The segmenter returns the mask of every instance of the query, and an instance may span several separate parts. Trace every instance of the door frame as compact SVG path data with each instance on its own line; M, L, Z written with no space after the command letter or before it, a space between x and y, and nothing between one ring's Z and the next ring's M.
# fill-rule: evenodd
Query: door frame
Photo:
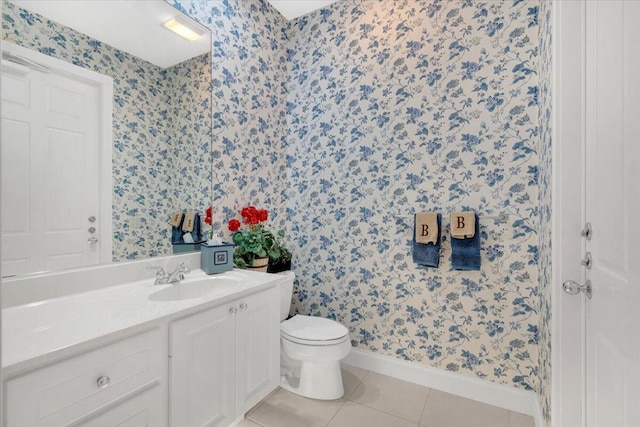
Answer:
M552 35L553 39L552 132L552 176L552 260L553 264L551 290L552 299L551 416L552 427L583 427L585 420L585 313L585 297L567 296L562 289L562 282L566 280L585 281L584 272L580 262L585 250L585 241L579 236L585 220L585 105L586 101L585 74L586 35L585 30L585 1L553 1Z
M58 74L78 80L96 87L98 91L99 105L99 116L100 128L98 133L99 139L99 162L100 166L99 183L100 190L99 211L100 219L98 235L100 243L100 263L112 263L113 232L112 203L113 192L112 184L113 110L113 78L69 63L7 41L3 40L1 45L2 51L7 51L27 59L54 71Z

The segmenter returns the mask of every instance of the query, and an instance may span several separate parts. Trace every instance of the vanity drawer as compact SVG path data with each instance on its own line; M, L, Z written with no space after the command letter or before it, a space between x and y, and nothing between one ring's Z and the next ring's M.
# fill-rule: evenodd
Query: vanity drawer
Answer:
M161 380L167 368L167 350L166 335L160 327L149 331L133 336L72 357L68 359L27 373L9 380L5 383L6 415L7 426L61 426L70 424L108 405L145 385Z
M156 384L154 387L141 393L135 395L121 403L102 411L86 420L73 425L73 427L159 427L166 426L166 395L162 393L160 385Z

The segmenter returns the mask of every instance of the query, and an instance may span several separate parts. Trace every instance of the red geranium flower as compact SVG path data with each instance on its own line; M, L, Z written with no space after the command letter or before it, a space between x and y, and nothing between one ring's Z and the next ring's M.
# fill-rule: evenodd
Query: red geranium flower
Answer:
M268 211L264 209L259 211L255 206L247 206L241 209L241 215L243 218L244 224L251 226L256 225L260 223L268 220Z
M259 222L257 217L258 213L258 210L254 207L256 206L249 206L244 208L243 208L241 212L241 215L244 219L244 223L248 225L254 225L258 223Z
M244 218L247 218L253 216L257 211L258 210L254 207L256 206L246 206L248 207L244 207L241 212L241 216Z
M228 227L231 232L235 232L236 231L241 227L241 222L236 219L231 219L228 224Z
M212 225L212 207L210 207L206 209L206 214L205 223Z

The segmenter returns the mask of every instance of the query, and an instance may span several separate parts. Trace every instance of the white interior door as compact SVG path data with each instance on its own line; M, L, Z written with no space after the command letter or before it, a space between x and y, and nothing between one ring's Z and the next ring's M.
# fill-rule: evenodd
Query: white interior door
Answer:
M101 242L99 238L101 193L100 186L101 167L100 156L100 114L101 110L100 87L54 68L49 73L3 61L2 86L2 137L1 154L2 230L2 272L4 276L96 264L100 262Z
M586 304L586 422L588 427L640 427L640 379L638 375L640 360L640 297L640 225L637 221L640 214L640 159L638 155L640 142L640 24L640 1L586 1L586 220L592 224L593 231L590 239L585 239L586 249L592 256L592 267L586 270L586 278L592 282L593 294Z

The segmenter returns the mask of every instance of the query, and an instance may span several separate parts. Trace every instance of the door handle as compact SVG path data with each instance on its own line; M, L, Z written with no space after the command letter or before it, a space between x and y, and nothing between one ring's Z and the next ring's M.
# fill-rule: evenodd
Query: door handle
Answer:
M562 283L563 289L567 294L572 295L577 295L582 292L590 299L592 298L592 284L590 280L588 280L582 285L572 280L568 280Z
M98 243L98 239L95 237L90 237L88 240L88 244L92 244L91 245Z

